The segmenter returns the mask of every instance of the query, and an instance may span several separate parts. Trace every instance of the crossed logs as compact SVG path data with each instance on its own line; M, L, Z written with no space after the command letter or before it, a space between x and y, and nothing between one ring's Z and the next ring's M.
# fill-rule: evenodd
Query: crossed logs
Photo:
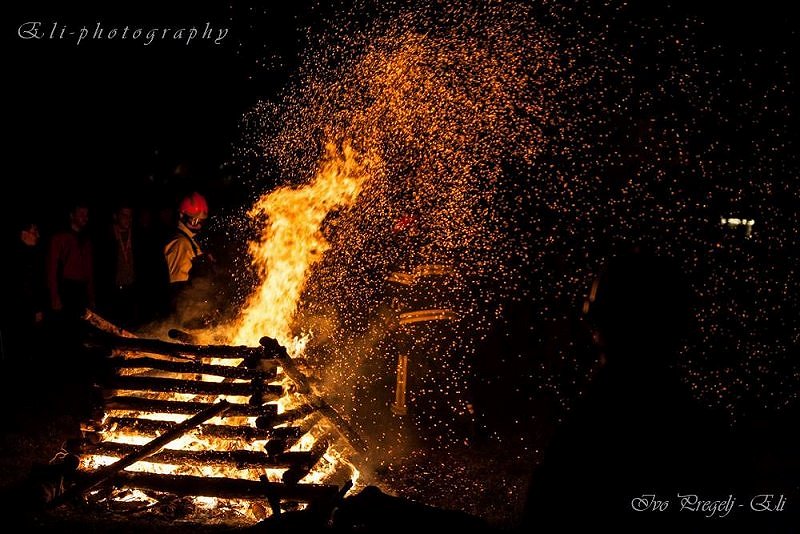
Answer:
M268 502L276 514L288 502L324 503L343 496L339 484L350 488L354 470L353 463L366 449L365 443L342 417L320 395L285 349L272 339L263 337L259 347L195 344L189 335L174 333L183 343L136 337L87 310L84 319L97 328L97 334L86 339L87 346L104 349L113 372L101 387L103 410L82 426L82 440L74 453L80 456L82 468L77 473L76 482L49 504L57 506L101 489L122 487L150 492ZM349 461L335 463L327 480L338 483L315 483L303 481L333 445L347 452ZM276 400L290 396L293 407L280 412ZM197 476L195 468L217 468L215 476ZM140 462L163 464L164 468L142 471ZM195 438L192 445L182 446L176 441L188 435ZM104 457L106 465L95 467L86 459ZM296 446L306 435L313 438L302 451ZM198 440L213 447L198 447ZM267 477L267 470L280 470Z

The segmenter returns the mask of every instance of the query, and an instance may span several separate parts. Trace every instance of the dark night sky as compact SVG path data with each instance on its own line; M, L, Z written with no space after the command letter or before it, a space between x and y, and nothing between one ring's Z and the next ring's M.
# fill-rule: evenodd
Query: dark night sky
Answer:
M222 2L212 7L200 7L192 2L140 2L89 7L28 2L13 9L13 16L4 16L6 101L5 137L7 141L3 198L6 214L31 207L37 212L63 211L64 203L76 195L98 205L129 187L136 197L170 178L177 164L184 162L187 176L177 187L201 186L220 175L219 165L230 158L230 142L235 139L241 113L260 98L274 95L296 60L302 19L297 17L305 2L259 8L257 16L246 16L249 5L240 2L235 9ZM41 20L48 31L54 21L72 30L102 22L107 31L114 26L149 27L204 25L208 20L214 28L227 27L231 31L219 46L197 40L188 45L167 39L143 46L143 41L114 42L85 40L77 46L74 39L23 40L17 37L17 26L29 20ZM9 188L21 188L22 195L8 195ZM265 60L261 68L256 61Z
M273 96L296 68L304 24L313 26L329 5L309 9L315 3L305 0L297 2L219 2L208 8L191 2L80 3L24 2L7 11L4 19L6 119L4 123L6 144L2 199L7 216L21 210L60 211L68 197L87 195L96 204L132 186L137 196L147 195L154 183L168 179L178 162L188 163L188 176L177 187L188 187L218 178L220 163L230 159L230 144L236 137L237 125L243 111L261 97ZM697 15L707 22L700 38L735 48L785 46L787 40L797 40L784 3L771 1L723 7L710 2L677 1L671 9L672 16ZM197 41L189 45L160 40L147 47L135 42L84 41L79 47L72 40L22 40L17 37L17 26L28 20L41 20L45 29L55 21L72 29L102 21L105 27L136 25L156 27L210 23L232 30L220 46ZM642 1L643 13L663 9ZM22 187L22 196L8 194L11 187Z

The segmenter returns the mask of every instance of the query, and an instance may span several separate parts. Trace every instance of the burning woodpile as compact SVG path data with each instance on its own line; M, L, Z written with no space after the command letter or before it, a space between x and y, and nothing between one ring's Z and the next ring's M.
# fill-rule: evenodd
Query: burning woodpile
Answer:
M81 439L65 457L64 464L76 469L67 479L73 481L52 492L50 504L56 506L70 502L109 503L136 500L145 504L176 496L192 497L198 507L221 507L253 521L310 505L333 507L351 488L360 475L352 460L365 450L363 442L343 418L319 396L299 365L274 339L264 337L259 347L180 343L136 337L109 324L88 311L86 319L100 329L87 339L87 345L105 350L112 373L101 387L102 409L81 427ZM182 335L183 341L192 341L190 336Z

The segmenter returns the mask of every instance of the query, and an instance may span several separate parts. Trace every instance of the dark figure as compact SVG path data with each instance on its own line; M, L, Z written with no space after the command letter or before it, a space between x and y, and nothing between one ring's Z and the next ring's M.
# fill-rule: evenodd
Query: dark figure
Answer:
M688 314L688 292L677 269L664 260L636 252L612 261L592 291L590 313L597 330L595 334L604 351L602 365L585 393L554 436L538 469L533 474L523 521L524 531L569 531L588 520L597 530L672 531L679 520L692 523L707 521L703 513L680 512L679 494L697 494L699 499L724 500L748 484L740 469L740 457L725 418L717 417L694 400L688 388L682 382L675 365L677 347L686 326ZM715 516L713 523L728 528L738 510L733 510L725 517ZM667 511L653 512L654 500L669 501Z
M113 213L113 222L103 241L98 260L99 269L98 277L101 281L102 313L116 324L124 328L131 328L136 326L138 319L138 244L133 227L133 209L123 204Z
M89 211L85 205L76 205L70 212L70 224L67 230L59 232L52 237L47 263L47 271L51 309L70 317L80 317L87 307L95 308L95 292L93 258L93 248L86 229L89 219Z
M3 359L12 359L14 364L22 363L20 359L32 360L30 350L35 350L36 345L41 336L37 335L43 324L44 313L47 308L48 298L45 270L45 256L41 246L38 225L27 220L17 227L18 233L10 250L9 264L10 270L5 281L2 332Z
M140 321L164 319L169 313L169 304L165 297L169 291L169 283L167 267L163 249L166 243L171 240L174 232L174 222L165 227L152 208L144 207L137 210L138 221L134 229L135 242L134 242L136 261L136 281L138 300L138 308Z

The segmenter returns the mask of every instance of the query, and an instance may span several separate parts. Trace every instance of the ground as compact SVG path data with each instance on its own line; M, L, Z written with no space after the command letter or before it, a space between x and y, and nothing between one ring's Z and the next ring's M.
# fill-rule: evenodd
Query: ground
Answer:
M5 516L23 524L26 530L57 531L90 530L94 532L157 532L185 531L189 525L193 532L216 532L242 529L241 524L210 515L204 516L201 526L185 518L186 507L179 500L164 506L155 513L133 510L123 513L65 506L55 510L46 510L38 506L36 493L32 493L31 482L38 479L35 473L57 456L66 442L79 437L80 422L88 417L93 407L93 380L95 361L85 355L71 361L53 357L54 352L48 351L36 361L18 362L3 360L2 365L2 402L7 416L0 439L0 501L7 510ZM510 445L481 440L449 451L419 450L393 462L387 462L373 473L372 482L385 492L441 509L459 511L482 518L495 528L504 529L512 527L518 519L534 459L524 450L515 451Z

